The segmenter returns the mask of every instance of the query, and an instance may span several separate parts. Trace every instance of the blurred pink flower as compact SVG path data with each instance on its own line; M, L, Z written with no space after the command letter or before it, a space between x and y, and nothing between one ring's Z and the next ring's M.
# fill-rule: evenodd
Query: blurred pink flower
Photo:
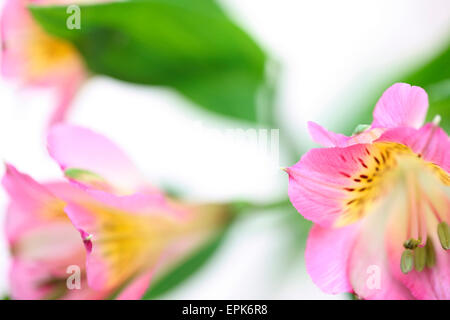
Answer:
M398 82L386 91L376 105L373 124L361 133L348 137L330 132L313 123L308 124L313 139L329 148L312 149L304 155L298 163L286 170L289 175L289 196L292 203L303 216L315 223L308 238L305 256L307 269L314 282L326 293L351 292L364 299L450 299L450 256L449 252L450 186L450 141L448 135L434 122L423 125L428 106L427 94L423 89Z
M193 204L177 201L167 198L159 191L147 183L132 162L116 145L106 138L87 129L75 126L59 124L50 129L48 140L49 153L60 165L67 177L92 198L88 201L69 201L65 211L74 225L78 229L85 244L88 253L86 267L89 286L95 289L108 291L126 285L131 279L135 279L131 292L122 292L121 297L128 298L136 292L144 293L153 274L160 270L164 270L203 243L218 231L229 219L228 207L220 204Z
M8 164L2 182L10 197L5 229L12 256L12 262L10 271L11 295L13 299L106 299L115 295L119 299L140 299L147 289L155 272L160 267L168 267L204 241L221 225L226 222L227 213L222 205L193 205L168 201L159 193L136 194L127 196L118 196L98 190L90 189L84 190L78 186L65 182L40 184ZM69 276L68 269L72 265L79 266L81 273L81 289L68 289L66 282Z
M6 172L2 181L4 187L10 197L10 203L6 213L5 231L10 248L13 261L10 270L11 297L15 299L96 299L108 297L108 292L95 292L87 287L84 267L85 255L85 250L77 232L64 212L64 208L67 201L83 201L87 196L83 191L67 182L59 182L40 184L27 175L21 173L11 165L6 164ZM83 274L81 286L82 290L67 290L66 280L69 276L66 269L72 265L79 266Z
M2 44L2 53L1 72L4 77L18 80L21 86L28 87L50 88L56 92L56 108L50 120L50 125L63 120L78 90L87 77L87 72L81 57L76 49L70 43L47 34L33 19L26 6L30 4L40 5L55 4L64 4L69 2L64 0L7 0L4 6L0 20Z

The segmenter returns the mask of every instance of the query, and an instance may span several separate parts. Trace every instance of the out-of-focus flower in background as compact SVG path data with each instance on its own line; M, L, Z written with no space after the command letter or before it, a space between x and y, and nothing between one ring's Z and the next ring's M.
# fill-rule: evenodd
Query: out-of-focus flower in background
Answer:
M135 167L122 151L106 138L87 129L69 125L57 125L50 130L48 141L48 148L50 153L72 180L78 182L96 201L71 203L67 206L66 211L74 225L80 231L88 251L87 270L89 285L98 290L108 290L124 284L132 278L137 277L138 284L133 285L144 293L156 268L168 264L172 264L186 252L191 251L213 235L229 222L230 212L227 205L213 204L191 204L173 199L167 199L159 192L145 184ZM122 195L124 190L130 191L129 195ZM88 172L88 174L73 174L75 168L75 173ZM93 176L99 179L89 179Z
M5 230L12 257L10 273L11 297L15 299L56 299L60 298L71 299L99 299L108 297L108 292L95 292L87 287L84 267L86 254L78 233L63 210L67 202L87 198L83 191L67 182L58 182L41 184L30 177L20 172L8 163L2 182L10 198L10 202L6 214L6 221ZM68 276L67 269L70 265L77 265L83 273L82 290L67 290L66 281Z
M139 299L146 291L153 276L168 269L220 231L230 218L228 207L220 204L192 204L168 198L154 188L140 189L128 195L119 195L110 190L120 190L115 187L95 188L99 184L87 184L83 178L77 183L64 182L41 184L16 170L13 166L8 164L3 184L11 199L7 214L6 232L13 259L10 279L13 299L45 299L53 298L76 299L103 299L113 297L120 299ZM85 129L71 126L56 126L49 134L49 148L56 159L67 164L65 156L69 156L81 171L84 167L101 172L111 182L119 183L121 178L135 178L136 169L120 150L105 138ZM80 290L66 288L67 268L73 265L78 266L83 274ZM72 181L87 175L73 175ZM128 185L124 179L121 185Z
M289 196L293 204L302 215L315 223L308 238L306 250L306 267L314 282L327 293L353 292L361 299L449 299L450 275L449 232L450 176L450 141L448 136L438 125L437 121L422 126L428 106L427 94L420 88L399 82L386 91L376 105L373 124L363 132L350 137L334 134L316 125L310 126L312 135L315 140L329 148L314 149L305 154L298 163L286 170L289 175ZM372 270L379 270L377 282L370 278Z
M67 112L78 90L87 77L87 73L83 61L75 47L70 43L47 34L37 22L36 24L26 5L66 4L66 0L50 0L46 1L32 0L8 0L5 4L1 17L2 59L1 64L2 76L15 80L24 88L48 88L55 90L56 106L50 120L50 124L64 120Z

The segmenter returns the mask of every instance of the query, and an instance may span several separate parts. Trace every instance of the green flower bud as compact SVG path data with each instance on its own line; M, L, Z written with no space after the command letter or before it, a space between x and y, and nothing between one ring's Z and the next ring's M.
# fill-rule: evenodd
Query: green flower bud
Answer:
M401 271L405 274L409 273L413 268L414 264L414 255L412 250L407 249L402 253L401 260Z
M423 270L426 264L426 251L425 247L417 247L414 251L414 260L415 264L414 265L415 269L419 272Z
M370 128L370 125L364 124L359 124L354 130L353 135L355 135L363 132L369 128Z
M446 250L450 249L450 232L448 224L446 222L442 222L438 224L438 227L437 232L438 230L438 235L442 248Z
M436 263L436 259L434 247L432 240L429 238L428 237L427 242L425 247L426 251L426 266L429 268L433 267Z

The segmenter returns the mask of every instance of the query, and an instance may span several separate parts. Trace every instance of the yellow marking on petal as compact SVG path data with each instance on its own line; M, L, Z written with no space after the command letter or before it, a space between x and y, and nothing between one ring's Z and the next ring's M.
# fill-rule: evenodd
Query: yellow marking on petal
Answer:
M29 80L39 80L43 77L55 71L67 72L67 69L80 66L81 60L78 52L74 46L69 42L57 38L49 35L36 25L30 28L27 40L26 54L27 58L26 75Z
M132 214L112 208L89 205L87 209L95 214L98 220L96 230L89 230L90 241L94 244L93 248L107 265L107 287L112 288L119 285L140 271L156 265L161 258L163 253L178 241L187 239L189 235L197 237L206 232L215 231L216 227L223 224L228 216L228 212L223 212L223 206L208 205L188 207L193 210L193 214L187 219L172 215L166 212L155 212L151 214Z
M65 202L61 200L55 199L56 200L50 202L43 207L40 212L42 217L49 220L67 220L69 223L69 219L64 211L64 207L67 206Z
M423 184L428 185L431 178L435 182L441 182L445 186L450 186L450 179L449 174L433 163L425 161L408 147L401 144L388 142L377 142L366 148L365 156L352 160L361 167L358 172L349 177L351 184L342 189L349 193L344 202L346 209L344 213L338 218L335 224L338 228L356 222L370 212L375 202L381 197L385 196L399 180L408 181L408 176L413 175L415 180L413 187Z
M108 287L113 287L119 284L137 272L149 263L156 263L162 250L166 245L171 237L177 232L178 226L175 220L161 214L156 214L153 216L146 216L128 213L114 209L94 206L90 206L89 210L95 213L98 219L97 230L92 231L91 243L96 244L93 250L98 250L98 253L107 265L108 275Z

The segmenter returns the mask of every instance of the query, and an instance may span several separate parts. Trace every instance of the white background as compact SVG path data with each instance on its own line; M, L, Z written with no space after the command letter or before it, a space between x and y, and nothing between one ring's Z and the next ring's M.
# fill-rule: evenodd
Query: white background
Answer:
M306 120L314 120L331 127L351 112L346 103L368 91L370 86L417 61L425 59L444 44L450 33L450 0L379 0L375 1L347 0L334 1L264 0L226 0L222 2L240 24L245 28L282 64L283 70L278 108L298 144L313 146L306 133ZM186 142L182 130L190 130L197 122L209 129L236 128L236 124L216 117L196 109L170 90L134 86L103 77L95 77L87 83L75 101L71 121L100 131L114 140L126 150L154 185L170 186L182 190L185 195L197 200L223 200L239 198L267 201L286 195L288 178L277 167L246 146L217 142L212 134L198 135ZM174 298L238 299L243 298L330 299L346 297L325 295L312 283L304 269L301 259L282 278L278 273L280 266L279 251L285 235L278 226L275 212L241 224L234 229L231 236L212 262L199 274L167 297ZM46 154L44 135L45 122L51 110L50 94L17 90L16 85L0 80L0 158L9 162L38 179L50 179L60 177L59 169ZM3 240L0 244L0 293L7 291L7 251ZM2 189L0 193L0 207L4 209L7 199Z

